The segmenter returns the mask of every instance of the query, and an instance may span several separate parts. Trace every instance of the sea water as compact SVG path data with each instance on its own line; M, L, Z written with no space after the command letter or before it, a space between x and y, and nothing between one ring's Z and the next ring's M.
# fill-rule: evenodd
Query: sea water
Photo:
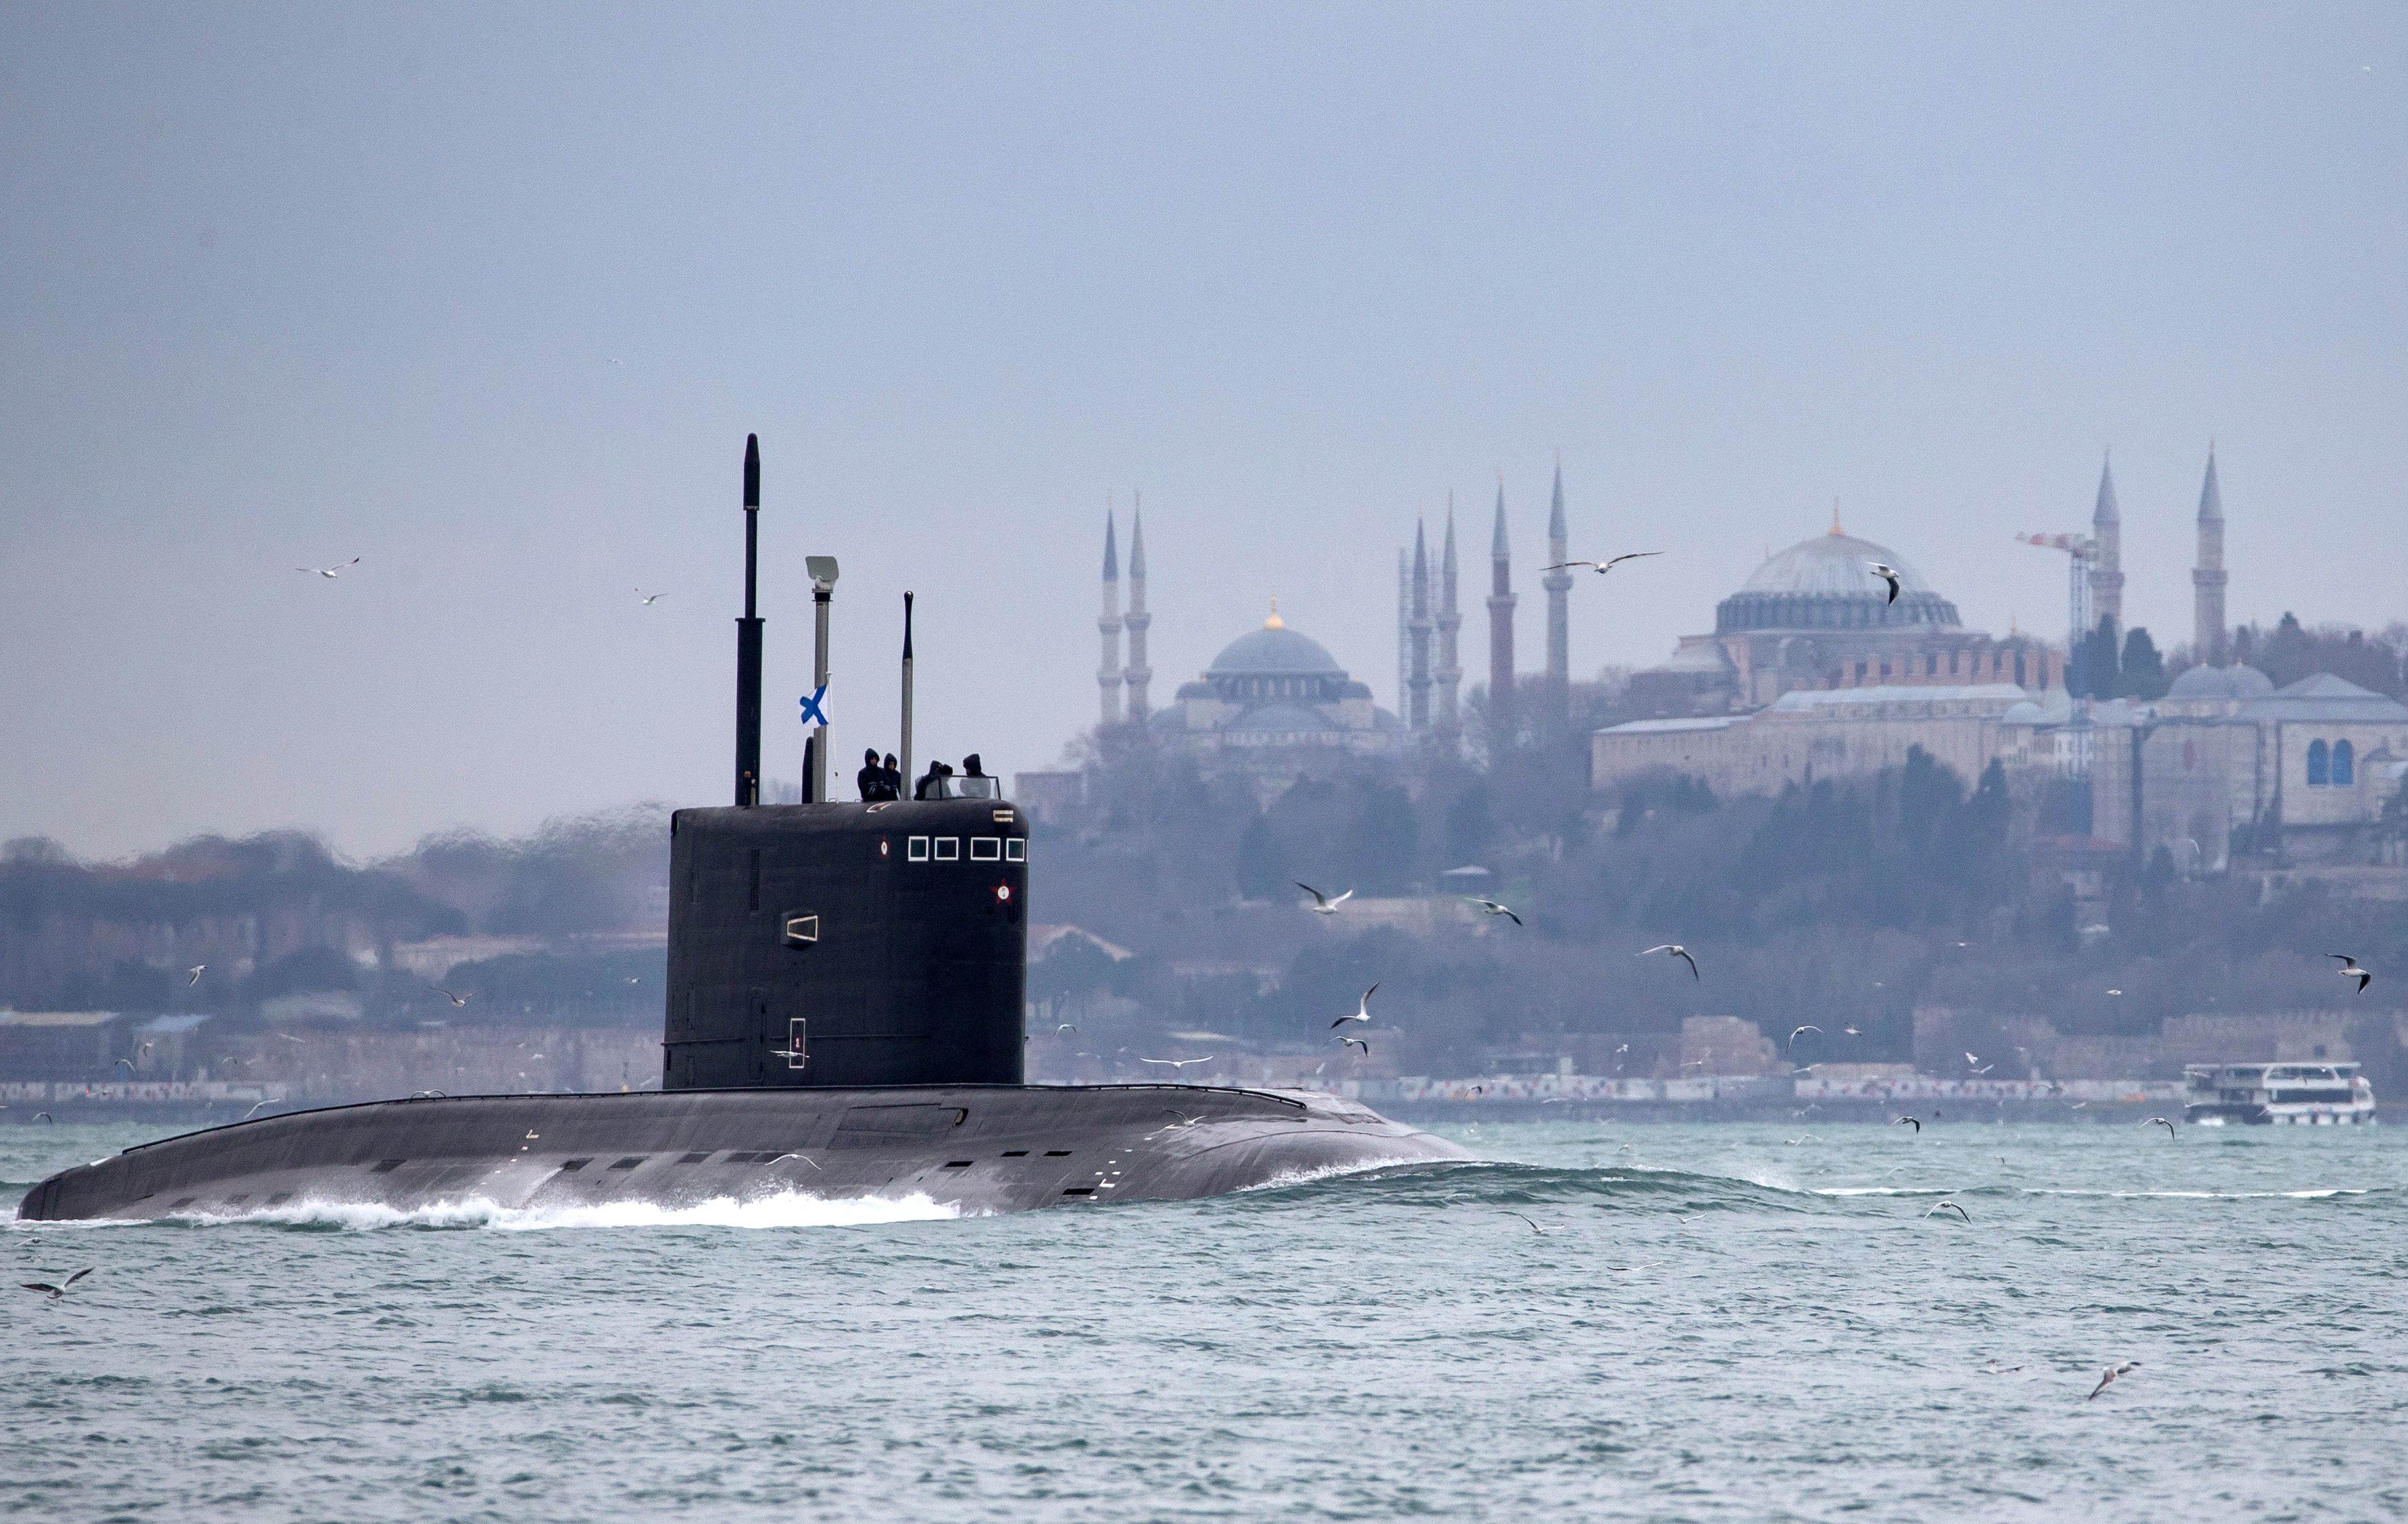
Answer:
M1312 1180L1197 1203L1102 1204L965 1219L934 1204L753 1200L534 1215L468 1201L414 1216L330 1207L146 1225L20 1225L0 1238L0 1513L49 1519L1755 1519L2378 1518L2408 1512L2408 1131L2074 1125L1685 1126L1552 1122L1448 1129L1479 1161ZM0 1208L45 1174L144 1139L143 1127L0 1127ZM62 1303L15 1289L96 1267ZM2103 1366L2140 1366L2089 1401Z

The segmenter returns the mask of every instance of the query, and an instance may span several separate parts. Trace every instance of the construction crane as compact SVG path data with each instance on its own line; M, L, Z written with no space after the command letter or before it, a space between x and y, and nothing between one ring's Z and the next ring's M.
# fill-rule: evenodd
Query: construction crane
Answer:
M2067 552L2070 557L2070 592L2069 603L2070 634L2068 652L2070 659L2077 654L2094 624L2089 570L2099 555L2097 542L2092 536L2065 534L2018 534L2014 537L2019 543Z

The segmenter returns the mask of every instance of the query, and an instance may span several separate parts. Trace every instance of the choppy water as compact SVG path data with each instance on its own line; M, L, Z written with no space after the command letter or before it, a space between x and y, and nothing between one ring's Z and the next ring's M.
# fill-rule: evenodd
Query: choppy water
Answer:
M332 1216L148 1226L19 1228L0 1239L9 1283L99 1267L63 1305L12 1289L0 1303L0 1510L51 1518L925 1519L1596 1518L2372 1518L2408 1514L2408 1130L2191 1130L2074 1126L1795 1129L1557 1123L1464 1129L1483 1163L1314 1182L1219 1200L953 1220L930 1208L781 1202L541 1219L470 1208L411 1219ZM0 1128L0 1205L46 1173L139 1140L138 1128ZM2084 1396L2113 1360L2143 1363L2095 1403ZM1972 1218L1925 1216L1943 1193Z

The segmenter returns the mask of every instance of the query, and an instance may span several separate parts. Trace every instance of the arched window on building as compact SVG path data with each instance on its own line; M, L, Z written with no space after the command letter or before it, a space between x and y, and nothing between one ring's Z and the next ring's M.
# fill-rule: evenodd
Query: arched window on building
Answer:
M2327 785L2330 781L2328 746L2322 739L2311 741L2306 756L2306 782L2311 787Z
M2335 742L2331 754L2331 782L2333 786L2350 786L2354 784L2354 751L2351 742L2345 739Z

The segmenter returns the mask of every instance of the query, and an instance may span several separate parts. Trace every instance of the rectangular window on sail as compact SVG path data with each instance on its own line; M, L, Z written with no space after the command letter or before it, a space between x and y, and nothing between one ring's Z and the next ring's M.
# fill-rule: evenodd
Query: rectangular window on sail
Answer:
M1004 843L1005 861L1016 862L1025 862L1026 856L1026 840L1019 838L1009 838Z
M1002 843L999 838L986 837L971 838L970 847L970 860L974 862L995 862L1001 860Z
M960 853L960 839L953 837L935 838L933 845L935 861L943 862L958 861Z
M924 862L929 860L930 848L930 838L926 836L913 836L909 839L907 846L907 861L912 862Z

